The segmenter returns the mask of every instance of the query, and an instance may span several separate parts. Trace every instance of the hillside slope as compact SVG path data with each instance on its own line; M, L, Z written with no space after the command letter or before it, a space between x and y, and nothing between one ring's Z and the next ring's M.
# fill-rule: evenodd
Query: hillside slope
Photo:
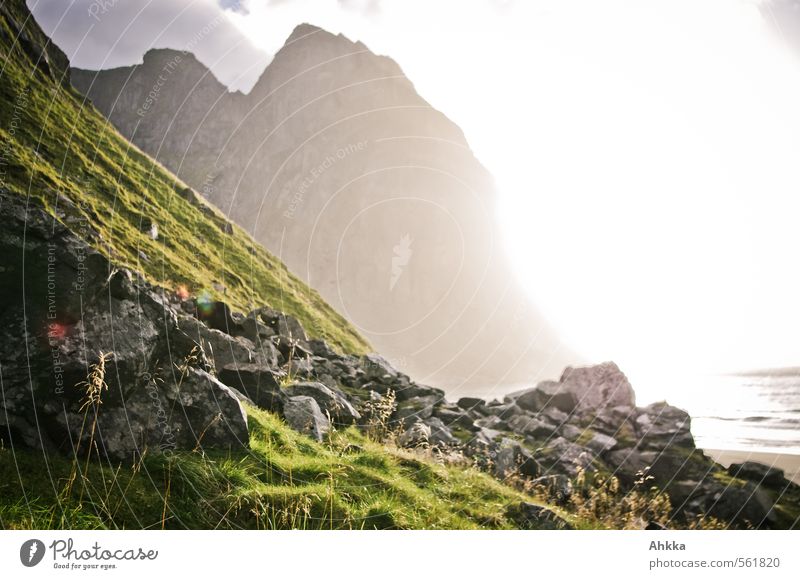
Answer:
M2 143L2 189L40 203L62 224L80 231L90 244L116 263L142 272L148 280L171 291L222 298L243 312L268 303L299 318L312 335L324 338L345 351L360 353L370 349L367 341L314 291L289 272L281 262L136 147L129 143L89 104L69 86L68 60L38 28L22 2L4 2L0 10L3 18L0 36L3 63L0 72L0 139Z

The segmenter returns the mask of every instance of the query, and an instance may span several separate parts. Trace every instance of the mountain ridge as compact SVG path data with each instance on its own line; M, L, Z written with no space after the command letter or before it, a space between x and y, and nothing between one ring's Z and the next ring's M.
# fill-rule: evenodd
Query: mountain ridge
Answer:
M132 67L96 72L73 69L73 84L99 107L121 132L208 198L273 252L356 325L371 343L419 379L472 395L555 372L576 358L563 349L558 338L519 285L501 246L501 235L494 214L495 186L492 176L474 155L461 128L422 98L394 60L373 54L365 45L310 25L299 25L248 94L234 93L204 77L200 83L181 78L180 69L171 74L144 116L135 114L158 76L158 67ZM409 258L393 284L394 247L404 238L412 239ZM476 342L483 340L498 344L495 354L485 359Z

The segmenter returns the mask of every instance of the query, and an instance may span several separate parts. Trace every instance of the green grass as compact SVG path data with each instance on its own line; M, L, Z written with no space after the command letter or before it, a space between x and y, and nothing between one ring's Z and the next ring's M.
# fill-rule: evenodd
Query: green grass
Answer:
M85 481L77 480L69 493L65 491L73 465L67 457L50 456L45 470L42 452L0 450L0 470L5 474L0 485L0 527L8 529L51 528L100 529L138 528L353 529L445 529L512 528L514 523L505 517L506 507L521 500L536 500L468 466L447 466L433 461L430 457L371 442L354 428L335 432L327 443L318 443L289 429L277 415L248 407L251 449L233 454L205 454L183 451L169 456L147 456L134 466L92 463Z
M3 172L3 188L38 203L118 265L141 272L148 281L171 290L185 284L193 296L203 294L228 302L233 308L243 312L268 304L298 318L312 337L323 338L342 351L359 354L371 350L367 341L314 291L287 270L285 266L236 225L229 234L224 231L228 220L217 210L209 206L200 211L175 192L186 187L160 165L127 141L89 104L71 88L62 86L38 67L20 45L4 13L0 12L0 138ZM31 20L25 29L34 44L47 42L45 37ZM23 8L12 1L2 8L15 14L14 20L24 21ZM159 227L159 239L151 239L147 231L151 218Z

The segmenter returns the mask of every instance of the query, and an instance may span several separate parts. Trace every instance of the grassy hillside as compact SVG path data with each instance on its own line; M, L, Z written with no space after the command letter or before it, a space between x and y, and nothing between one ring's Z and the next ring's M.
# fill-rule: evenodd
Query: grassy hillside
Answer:
M289 429L278 417L254 408L247 408L251 434L251 452L214 456L189 452L147 457L135 467L92 466L85 486L68 484L72 463L66 458L50 463L51 477L43 476L41 453L12 454L8 449L0 450L0 470L7 480L0 485L0 528L115 528L382 529L437 529L510 528L514 526L504 513L509 505L531 498L472 468L441 465L421 455L371 442L353 428L335 433L326 444L319 444Z
M201 202L199 209L178 193L186 188L162 167L127 141L88 103L70 87L65 75L69 64L57 48L43 49L49 42L21 2L4 2L0 11L0 120L2 187L21 196L39 198L53 215L118 264L142 272L149 282L174 290L184 284L192 295L204 293L227 302L242 312L266 304L296 316L313 337L320 337L349 353L362 353L370 349L365 340L314 291L289 272L283 264L215 209ZM159 229L156 240L150 235L152 223Z
M441 465L431 457L372 442L353 428L335 433L324 445L294 432L278 416L248 407L250 446L224 455L185 451L143 457L140 463L124 465L81 460L35 451L0 447L0 528L502 528L514 525L505 515L507 505L531 498L470 467ZM49 213L117 264L142 272L148 281L172 291L183 285L193 294L206 293L244 311L266 303L297 317L310 333L354 354L370 348L350 325L276 259L214 209L185 192L185 186L124 139L68 86L66 57L46 39L20 0L0 5L0 175L3 189L45 205ZM150 233L153 223L159 228L155 240Z

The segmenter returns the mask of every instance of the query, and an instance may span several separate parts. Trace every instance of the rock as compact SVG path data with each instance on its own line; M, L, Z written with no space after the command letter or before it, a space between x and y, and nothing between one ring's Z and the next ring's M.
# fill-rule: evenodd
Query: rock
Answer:
M583 414L595 414L600 408L617 406L631 408L635 407L635 394L627 378L612 361L595 366L574 368L568 366L564 371L559 382L563 391L571 392L577 400L576 411Z
M398 439L400 446L408 448L426 447L430 444L431 432L431 428L427 425L421 422L415 422L404 432L400 436Z
M267 368L278 368L277 354L274 348L266 342L262 342L258 347L250 340L241 336L232 336L222 331L208 328L203 322L191 316L179 314L177 324L179 332L170 333L168 338L169 346L163 348L162 356L167 360L176 358L171 351L190 351L195 345L202 346L205 355L212 361L215 368L220 369L230 366L240 367L254 364Z
M517 406L515 402L509 401L510 402L499 405L491 406L486 405L485 409L486 413L491 416L495 416L502 420L506 420L516 415L524 413L524 410Z
M287 395L291 397L300 396L308 396L314 399L317 403L323 414L327 413L333 420L335 424L344 425L354 424L361 417L359 413L340 391L333 390L318 382L299 382L288 386L284 389Z
M555 408L566 413L571 413L575 408L577 404L577 400L574 393L570 391L560 383L549 381L539 383L535 388L511 394L506 398L510 401L514 401L520 408L536 413L547 408Z
M565 475L558 474L556 475L547 475L536 478L531 481L532 488L539 488L545 491L549 497L556 501L557 504L564 505L568 502L573 490L572 484L570 478Z
M573 529L572 525L566 520L548 508L528 502L521 502L508 507L506 513L509 518L522 529L529 530L569 530Z
M596 432L592 434L592 438L583 445L598 454L602 454L613 449L617 446L617 440L614 438L601 433Z
M578 427L570 424L563 424L558 430L560 436L570 441L574 441L581 437L584 432L584 429Z
M605 457L606 461L615 469L614 473L628 482L636 480L640 473L644 472L651 467L655 463L659 456L659 452L653 451L630 449L623 449L610 452Z
M455 446L459 444L459 440L455 437L453 435L450 429L437 417L430 417L423 422L430 428L429 440L431 444L442 446Z
M156 452L195 448L236 450L247 447L249 439L246 414L235 394L230 389L203 370L188 368L185 375L174 380L168 378L172 375L164 373L161 380L140 381L119 395L119 403L112 396L100 406L94 440L100 455L115 460L134 460L145 452ZM77 441L84 423L83 414L74 405L71 410L56 415L55 420L69 435L68 439ZM82 453L88 449L90 433L85 428L79 447Z
M432 416L435 405L441 400L438 396L429 396L425 397L419 397L399 402L393 416L393 419L409 426L418 420L424 420Z
M321 442L330 430L330 423L328 419L322 412L316 400L310 396L297 396L289 397L284 406L284 417L288 425L295 430L312 438Z
M752 461L748 461L738 464L731 464L726 471L732 476L742 479L753 481L764 486L779 489L785 488L790 482L784 477L784 471L775 467L766 465Z
M480 398L468 397L463 397L458 400L457 405L461 408L465 410L474 410L482 414L486 414L486 401Z
M367 380L387 381L391 381L397 378L398 373L386 359L379 355L372 353L362 357L361 362L361 366L365 374Z
M509 425L503 420L496 416L489 416L487 417L478 419L474 421L474 425L480 428L485 428L497 430L510 430Z
M456 427L471 431L475 431L479 430L479 426L473 420L470 415L464 412L455 411L439 407L435 407L433 415L441 419L443 423L449 427Z
M281 389L280 382L281 375L272 370L253 364L246 364L239 366L230 363L218 372L219 380L230 387L234 388L251 400L257 406L264 409L280 413L287 398L286 393Z
M593 452L579 445L560 437L557 437L548 442L535 456L541 462L547 465L546 472L554 474L565 474L573 479L580 469L590 471L594 470L593 462L594 458Z
M524 415L518 415L511 418L508 422L509 428L514 432L537 438L546 438L551 436L555 433L556 428L550 424L533 417Z
M560 426L569 420L569 414L553 406L548 406L537 414L538 417L545 420L553 425Z
M707 514L727 522L733 527L758 529L765 528L772 528L776 522L777 516L773 509L774 503L767 493L751 482L747 482L743 486L727 485L720 485L712 492L699 499L702 511Z
M292 316L278 311L268 307L264 307L253 311L247 316L255 319L259 319L277 335L287 338L291 340L304 342L308 340L306 333L299 321Z
M492 458L494 466L494 474L502 480L511 476L519 474L532 478L536 478L540 473L540 469L539 465L530 452L522 446L519 442L509 438L503 438L500 442Z
M668 405L664 402L659 402L648 406L642 409L636 418L636 430L640 439L638 444L640 448L659 450L672 446L679 446L689 448L695 448L694 440L690 430L691 422L690 416L683 410Z

